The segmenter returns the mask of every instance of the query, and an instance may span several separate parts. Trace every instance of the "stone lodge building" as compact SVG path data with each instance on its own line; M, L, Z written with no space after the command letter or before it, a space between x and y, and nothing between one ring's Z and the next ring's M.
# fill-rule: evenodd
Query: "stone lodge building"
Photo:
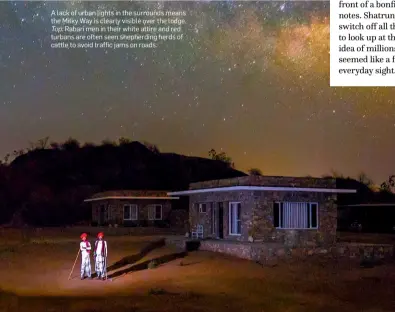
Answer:
M172 226L172 215L174 215L173 202L179 198L177 197L168 196L166 191L147 191L125 190L119 190L115 191L108 191L95 194L90 198L84 201L92 204L92 223L100 226L104 225L135 226L150 226L161 225L165 223Z
M337 206L336 201L338 193L356 193L356 190L344 189L337 189L335 179L302 177L248 176L243 177L194 183L190 185L189 190L168 193L169 196L189 196L189 219L191 231L196 231L197 227L203 228L203 238L221 239L237 241L247 241L279 243L295 246L303 246L310 242L322 245L335 243L336 239L337 217Z

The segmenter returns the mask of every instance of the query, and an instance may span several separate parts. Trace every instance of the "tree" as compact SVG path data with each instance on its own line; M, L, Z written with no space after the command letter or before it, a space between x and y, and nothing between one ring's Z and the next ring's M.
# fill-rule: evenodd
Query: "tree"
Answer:
M87 143L84 143L83 147L86 148L93 148L97 146L95 144L90 142L85 142Z
M49 136L45 137L36 141L35 143L31 142L29 142L30 147L26 149L29 151L32 151L40 149L46 149L48 146Z
M51 142L50 145L51 148L55 150L59 149L60 148L60 144L56 142Z
M8 153L4 156L4 163L6 166L9 162L9 159L11 155Z
M48 144L49 138L49 136L43 138L38 140L36 144L36 145L38 149L46 149Z
M387 181L384 181L380 186L380 192L387 193L389 193L391 189L391 188Z
M129 139L124 137L120 137L118 140L118 143L120 146L129 144L133 141Z
M395 175L390 175L392 176L389 176L388 180L383 182L380 186L380 191L383 192L391 193L395 187Z
M14 158L19 157L17 156L21 156L25 154L25 150L23 149L19 149L21 150L14 150L13 153Z
M80 144L78 140L70 137L70 138L65 141L65 142L61 144L61 148L64 150L69 150L69 151L78 149L80 148Z
M369 187L372 187L374 183L373 184L373 180L368 177L364 172L361 172L358 176L358 181L363 184Z
M252 168L248 170L249 175L254 176L262 176L262 171L258 168Z
M211 149L208 153L211 159L221 161L227 164L233 168L234 168L234 163L232 162L232 158L230 157L224 152L217 153L215 149Z
M159 154L160 152L160 151L157 145L144 141L143 143L144 145L145 146L152 152L156 154Z
M395 187L395 175L391 175L388 180L388 182L391 187Z
M331 169L330 174L331 177L336 178L340 178L340 179L344 178L344 176L335 170L333 169Z
M114 147L112 146L117 146L117 143L113 141L108 139L104 139L103 141L102 139L101 145L104 146L109 146Z

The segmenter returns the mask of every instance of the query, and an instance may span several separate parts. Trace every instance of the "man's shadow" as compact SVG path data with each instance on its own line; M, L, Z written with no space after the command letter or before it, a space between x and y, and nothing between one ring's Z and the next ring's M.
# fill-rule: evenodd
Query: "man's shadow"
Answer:
M188 254L185 250L184 252L174 253L162 256L149 260L143 262L132 266L123 270L118 271L110 275L108 275L108 278L114 279L114 278L133 272L144 270L151 268L153 269L154 268L167 263L174 260L178 259L183 258ZM149 267L154 263L155 263L153 267Z
M107 277L113 279L120 276L125 275L129 273L149 269L153 269L157 267L172 261L186 257L190 251L195 251L199 249L200 245L200 241L188 241L185 245L184 251L165 255L152 259L143 262L113 273ZM133 258L134 262L138 261L151 251L156 248L161 247L165 244L165 240L159 240L149 245L140 252L140 257ZM124 258L116 263L122 263L126 259L130 260L134 256ZM194 262L196 263L182 264L182 266L195 264L200 262ZM126 264L133 264L129 262ZM115 265L114 264L111 268Z
M107 272L120 269L121 268L135 263L143 258L152 251L156 249L158 249L164 246L165 246L165 239L160 239L155 241L148 243L148 245L143 248L139 253L125 257L111 265L107 267ZM92 273L92 278L94 278L98 275L96 273Z

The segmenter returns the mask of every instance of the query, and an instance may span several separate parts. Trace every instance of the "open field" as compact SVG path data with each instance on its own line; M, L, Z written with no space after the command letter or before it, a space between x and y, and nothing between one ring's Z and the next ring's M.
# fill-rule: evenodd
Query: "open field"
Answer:
M349 311L395 311L395 264L385 264L368 269L359 268L359 259L328 259L311 257L308 261L300 262L294 260L284 261L273 267L264 267L252 262L203 251L191 252L187 254L162 245L158 236L108 236L109 250L109 277L113 281L79 280L79 262L77 262L72 279L67 279L78 251L79 233L72 235L54 230L43 230L38 236L30 233L18 236L18 231L4 230L0 239L0 311L27 311L31 312L54 311L121 311L219 311ZM155 258L158 266L153 268L148 265Z

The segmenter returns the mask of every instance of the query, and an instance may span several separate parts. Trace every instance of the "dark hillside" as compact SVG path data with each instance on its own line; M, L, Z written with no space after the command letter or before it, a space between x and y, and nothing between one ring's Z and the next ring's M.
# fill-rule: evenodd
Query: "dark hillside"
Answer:
M236 177L245 175L245 173L235 170L225 162L197 157L190 157L169 153L162 153L139 142L130 142L118 145L107 143L98 146L88 145L81 147L77 144L64 144L61 148L57 147L49 149L36 149L19 156L8 166L3 165L0 174L0 207L3 211L1 223L8 222L11 216L17 211L21 211L26 222L39 225L49 225L70 224L88 217L88 212L82 208L82 201L93 193L107 190L124 189L132 189L173 190L186 189L191 182L206 180Z

